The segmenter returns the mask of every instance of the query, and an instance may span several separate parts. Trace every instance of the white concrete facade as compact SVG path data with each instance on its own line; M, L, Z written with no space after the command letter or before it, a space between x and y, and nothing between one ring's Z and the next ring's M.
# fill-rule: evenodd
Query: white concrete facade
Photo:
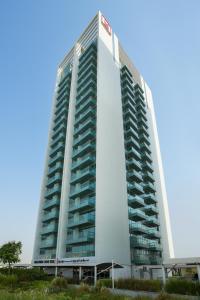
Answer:
M105 19L100 12L99 12L78 40L74 47L66 57L59 67L58 75L69 61L72 65L72 74L65 147L64 168L62 182L57 239L56 255L55 259L45 258L39 255L40 247L40 232L42 224L42 212L44 201L44 195L47 175L48 155L50 148L52 125L50 129L49 142L44 177L39 210L33 258L33 265L53 266L58 263L61 266L94 266L104 263L110 263L113 259L116 263L126 266L123 271L121 268L118 273L127 277L131 275L131 259L129 233L128 204L127 193L126 166L124 142L124 133L120 73L122 64L119 52L119 44L118 39ZM95 257L79 257L65 258L67 230L70 184L72 153L72 149L74 126L76 91L78 67L78 61L82 48L86 48L95 38L97 41L97 94L96 149L96 191L95 214ZM174 256L167 200L158 136L151 92L141 75L141 86L144 91L145 98L147 103L147 116L149 128L157 198L158 204L161 238L161 242L163 250L163 259L168 259ZM53 107L56 105L54 99ZM105 21L106 25L102 23Z

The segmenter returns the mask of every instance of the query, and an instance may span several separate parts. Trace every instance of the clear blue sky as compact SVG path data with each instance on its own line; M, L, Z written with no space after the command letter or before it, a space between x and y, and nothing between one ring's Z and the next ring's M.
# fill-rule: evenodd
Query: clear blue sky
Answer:
M200 177L200 133L199 117L200 113L199 89L200 59L200 0L187 1L171 0L166 1L154 0L125 0L121 1L111 0L78 0L35 0L1 1L0 18L0 134L1 140L0 171L0 244L9 240L21 240L23 244L23 260L27 262L31 258L36 220L47 139L48 127L57 65L76 40L97 11L101 10L111 24L120 39L123 46L145 78L153 92L168 196L175 250L176 256L200 256L200 241L199 237L200 219L200 193L199 189Z

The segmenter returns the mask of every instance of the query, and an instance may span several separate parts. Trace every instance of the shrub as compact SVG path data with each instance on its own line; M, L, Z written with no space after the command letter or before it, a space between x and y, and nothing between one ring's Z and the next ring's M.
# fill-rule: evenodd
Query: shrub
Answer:
M189 281L187 280L173 279L169 279L166 284L165 287L166 292L171 293L187 295L200 295L200 283L196 282Z
M46 273L38 268L25 269L13 268L11 273L17 276L19 281L25 281L42 280L46 280L48 277L47 273ZM0 273L4 274L8 274L9 270L6 268L2 269L0 269Z
M100 288L104 287L111 288L112 286L112 280L110 279L101 279L97 281L96 287L100 289Z
M57 277L53 279L50 285L49 292L59 292L64 290L67 289L68 285L68 284L67 280L63 277Z
M0 286L3 287L12 287L16 285L18 280L17 276L15 275L8 275L0 274Z
M161 291L162 287L162 285L161 281L157 280L144 280L129 278L131 279L118 279L115 284L115 287L121 289L137 290L142 291L150 291L154 292Z
M79 288L78 289L79 293L86 293L90 292L90 288L89 285L85 284L86 283L81 283Z

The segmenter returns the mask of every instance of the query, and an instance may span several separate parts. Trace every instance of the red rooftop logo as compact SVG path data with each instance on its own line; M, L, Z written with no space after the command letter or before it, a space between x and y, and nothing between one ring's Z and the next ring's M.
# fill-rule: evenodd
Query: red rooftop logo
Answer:
M110 36L112 32L112 31L111 27L108 22L102 14L101 18L101 22L104 27L108 33Z

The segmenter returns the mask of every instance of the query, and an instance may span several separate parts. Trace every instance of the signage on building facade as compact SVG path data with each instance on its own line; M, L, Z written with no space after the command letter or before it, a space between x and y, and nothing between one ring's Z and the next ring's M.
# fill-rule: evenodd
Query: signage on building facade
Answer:
M112 32L111 26L110 26L108 21L107 21L103 15L101 17L101 22L104 27L108 33L110 36Z

